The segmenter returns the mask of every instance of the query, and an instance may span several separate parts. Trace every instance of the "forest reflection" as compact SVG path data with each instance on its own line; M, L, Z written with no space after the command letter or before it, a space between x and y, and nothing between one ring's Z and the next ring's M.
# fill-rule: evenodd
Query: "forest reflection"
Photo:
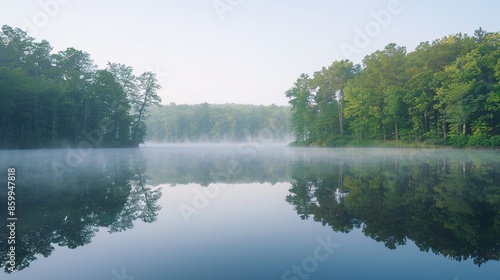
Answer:
M52 171L50 163L57 159L58 152L44 154L34 158L25 168L17 168L22 175L18 177L17 199L18 211L17 209L18 224L16 230L16 270L23 270L40 256L49 257L54 250L56 245L73 249L91 243L92 239L100 229L105 228L110 234L133 228L135 220L141 220L147 223L155 222L160 208L158 201L162 195L161 189L153 187L148 183L149 179L145 174L146 168L146 161L140 152L129 149L116 152L109 150L97 151L78 166L67 170L62 175ZM1 230L0 247L7 248L7 236L2 236L6 232ZM5 266L5 272L9 273L6 265L7 255L1 253L0 266Z
M21 187L17 191L18 219L16 253L17 270L23 270L40 256L49 257L57 245L73 249L90 243L99 229L114 233L131 229L137 221L154 223L160 210L161 187L188 184L207 186L211 184L290 183L289 193L284 200L293 206L300 219L310 219L331 227L332 231L347 233L359 228L367 236L391 249L413 242L423 251L432 252L457 261L472 259L476 265L500 260L500 160L496 151L423 151L388 149L312 149L277 147L256 151L238 145L229 147L210 146L201 148L176 146L169 148L95 150L77 167L69 168L61 175L52 170L53 161L63 162L66 154L65 150L40 152L29 151L11 152L0 158L0 167L6 166L6 159L20 166L18 182ZM0 231L0 248L7 248L6 231ZM6 254L2 254L0 267L4 267L7 260ZM0 219L6 221L6 214L2 210ZM0 200L6 201L5 193L0 193Z
M422 251L429 251L459 261L471 259L478 266L486 262L500 259L500 163L483 156L469 156L466 152L459 155L447 154L428 155L416 158L406 155L395 154L376 158L359 155L352 158L345 157L338 160L312 160L307 157L292 164L292 179L290 193L285 200L293 205L301 219L311 219L331 227L333 231L347 233L359 227L365 235L379 242L383 242L387 248L392 249L404 245L411 239Z

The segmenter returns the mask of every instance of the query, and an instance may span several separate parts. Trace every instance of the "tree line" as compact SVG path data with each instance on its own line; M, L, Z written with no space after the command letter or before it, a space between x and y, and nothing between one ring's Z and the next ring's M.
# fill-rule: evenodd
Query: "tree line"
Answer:
M194 105L179 105L173 103L160 107L151 110L151 118L146 122L148 131L146 140L158 142L213 142L230 141L234 142L253 141L282 141L293 138L290 126L290 108L286 106L278 106L274 105L266 106L231 104L214 105L205 103Z
M146 133L145 121L149 115L149 107L154 104L159 105L161 100L157 93L160 88L154 73L146 72L138 76L134 75L132 67L117 63L108 63L106 69L98 69L88 53L72 48L53 53L53 48L46 39L39 42L20 29L4 25L1 30L0 61L0 148L24 148L57 147L68 145L76 145L85 140L98 147L133 147L144 141Z
M310 76L303 73L286 93L292 108L292 125L296 138L296 143L303 145L337 146L349 143L367 143L367 141L391 141L411 143L425 142L432 144L464 146L500 146L500 32L489 33L480 28L471 36L463 34L450 35L431 42L421 42L413 52L407 52L406 48L393 43L389 44L383 49L366 56L360 65L347 60L337 61Z

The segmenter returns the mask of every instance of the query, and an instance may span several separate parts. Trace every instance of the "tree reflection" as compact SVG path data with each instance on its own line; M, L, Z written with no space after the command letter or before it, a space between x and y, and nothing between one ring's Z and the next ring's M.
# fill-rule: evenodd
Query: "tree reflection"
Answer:
M97 150L95 157L90 158L79 166L70 170L59 177L52 172L46 172L45 176L24 174L17 182L24 188L19 188L17 195L18 201L16 237L16 270L23 270L40 255L47 257L51 255L56 245L73 249L90 243L100 228L107 228L109 234L133 228L135 220L139 219L147 223L155 222L157 214L160 209L158 202L161 196L161 189L153 187L147 184L148 178L145 174L145 160L141 158L140 152L124 153L118 152L112 155L100 156ZM9 274L6 254L2 254L0 267L5 266L5 272ZM6 236L0 236L0 245L2 249L8 246Z
M316 221L329 226L336 232L349 232L355 228L361 228L365 235L379 242L383 242L387 248L394 249L411 240L423 251L430 251L458 261L471 259L479 266L487 261L500 259L500 164L496 162L485 163L480 160L469 159L431 158L424 160L410 160L394 155L383 160L372 162L365 161L321 160L312 161L304 160L296 162L292 169L292 179L290 193L285 200L293 205L299 216L303 219L311 217Z
M258 151L259 144L245 146L245 144L238 145L198 147L182 146L177 146L173 149L155 149L147 154L149 165L148 172L153 178L151 184L199 184L204 187L213 184L256 183L268 183L275 184L279 182L286 182L290 180L287 154L284 147L276 149L269 147Z

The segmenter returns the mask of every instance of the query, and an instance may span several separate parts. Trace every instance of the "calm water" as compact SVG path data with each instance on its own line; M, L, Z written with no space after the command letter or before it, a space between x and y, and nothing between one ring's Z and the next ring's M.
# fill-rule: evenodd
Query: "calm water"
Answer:
M288 279L292 280L309 279L500 279L500 151L378 149L298 149L275 145L239 144L235 145L170 145L133 149L87 150L0 151L0 170L3 189L0 193L0 217L1 279L101 279L105 280L204 279ZM16 167L16 272L8 273L7 239L10 233L7 224L7 167Z

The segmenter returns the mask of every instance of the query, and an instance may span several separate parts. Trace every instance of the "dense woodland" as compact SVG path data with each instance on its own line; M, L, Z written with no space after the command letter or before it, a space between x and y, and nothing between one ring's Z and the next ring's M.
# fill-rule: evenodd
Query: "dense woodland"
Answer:
M405 47L392 44L365 57L361 65L356 65L347 60L337 61L310 76L303 74L299 77L292 88L285 93L293 107L292 126L296 136L296 143L305 145L333 146L358 143L360 144L381 141L395 141L399 143L420 142L461 146L500 146L500 32L490 33L480 29L472 36L461 34L451 35L431 42L423 42L412 52L408 53Z
M56 147L86 143L101 147L122 147L135 146L144 141L146 133L145 121L148 116L148 106L161 103L157 92L160 88L154 73L146 72L138 76L134 75L132 67L116 63L108 63L106 69L97 69L89 54L73 48L54 53L49 42L45 40L37 42L23 31L4 25L2 28L0 50L0 148L25 148Z
M20 29L4 26L1 33L0 57L0 148L33 148L78 145L85 141L99 147L123 147L136 146L146 140L159 142L246 141L261 138L274 141L286 140L291 134L295 135L297 145L337 146L386 141L401 143L423 143L462 146L500 146L500 32L489 33L479 28L474 35L455 34L434 41L421 43L413 52L408 53L405 47L392 44L365 57L361 66L346 60L336 61L310 76L303 73L286 93L292 108L280 106L220 105L169 105L162 108L153 108L153 117L148 120L151 105L159 105L160 99L157 92L160 88L154 73L148 72L135 76L131 67L116 63L108 63L106 69L98 69L88 53L72 48L53 53L49 41L37 42Z
M151 117L147 122L147 140L158 142L219 142L223 141L240 142L249 141L268 142L289 140L293 138L290 126L290 107L273 105L267 106L245 105L232 104L214 105L205 103L196 105L177 105L173 103L165 106L153 108L151 112Z

